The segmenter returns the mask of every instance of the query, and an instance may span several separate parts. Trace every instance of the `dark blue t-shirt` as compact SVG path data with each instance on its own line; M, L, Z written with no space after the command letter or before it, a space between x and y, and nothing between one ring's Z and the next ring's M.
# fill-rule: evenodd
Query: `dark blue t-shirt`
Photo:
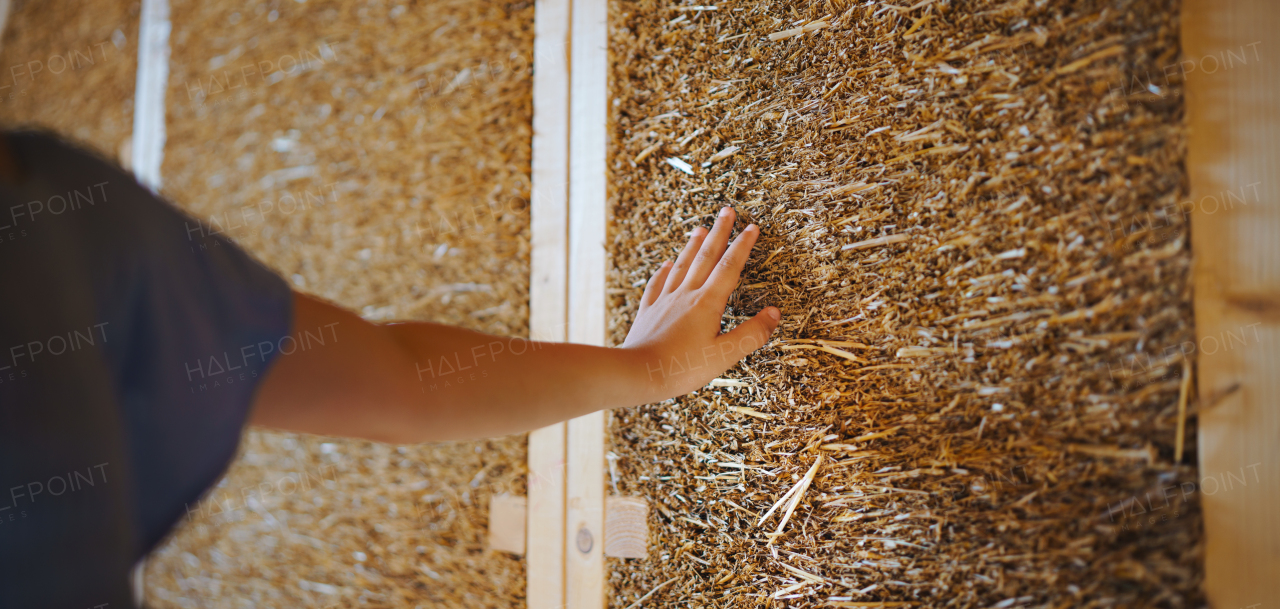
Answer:
M153 547L220 476L234 456L255 390L290 328L293 299L286 283L223 237L209 234L203 226L148 191L122 170L44 134L20 133L7 135L18 176L0 180L0 607L83 609L109 603L111 607L131 607L128 575L132 566Z

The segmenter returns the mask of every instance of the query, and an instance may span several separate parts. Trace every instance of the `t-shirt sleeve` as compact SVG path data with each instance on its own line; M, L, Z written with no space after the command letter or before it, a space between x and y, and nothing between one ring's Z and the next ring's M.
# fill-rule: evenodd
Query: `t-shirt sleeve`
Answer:
M118 168L43 134L9 134L9 141L22 175L16 183L0 185L0 277L5 295L0 301L0 536L0 606L86 607L128 601L127 570L164 537L222 474L235 454L256 388L281 350L289 352L292 295L288 285L207 223L195 220L158 198ZM68 576L77 576L77 586L64 585Z

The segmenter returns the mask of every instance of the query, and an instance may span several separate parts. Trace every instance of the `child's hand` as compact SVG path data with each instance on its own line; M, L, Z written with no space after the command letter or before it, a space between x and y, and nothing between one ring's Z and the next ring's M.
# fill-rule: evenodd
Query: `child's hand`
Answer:
M648 282L634 323L622 347L635 351L646 370L652 401L666 399L699 389L767 342L778 323L780 312L776 307L768 307L728 333L719 334L720 323L729 296L737 285L744 265L760 231L753 223L744 229L725 251L736 215L731 207L724 207L709 234L702 226L695 229L689 242L673 264L666 261Z

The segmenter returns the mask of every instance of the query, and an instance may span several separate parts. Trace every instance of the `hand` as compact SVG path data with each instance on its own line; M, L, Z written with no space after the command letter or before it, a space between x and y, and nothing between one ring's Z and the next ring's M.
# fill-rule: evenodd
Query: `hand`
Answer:
M699 389L767 342L780 320L780 310L768 306L754 317L724 335L718 331L728 298L737 285L746 260L759 235L759 229L753 224L745 227L730 246L727 242L736 217L733 208L725 206L710 232L698 226L674 263L665 262L647 284L634 322L621 348L634 350L645 369L652 402L677 396Z

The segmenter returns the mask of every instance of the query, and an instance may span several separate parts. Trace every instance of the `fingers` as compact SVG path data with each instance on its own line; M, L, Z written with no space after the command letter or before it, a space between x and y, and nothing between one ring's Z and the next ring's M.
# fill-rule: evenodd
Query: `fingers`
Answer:
M661 293L666 280L672 267L671 261L665 261L647 283L640 302L640 310L643 310L653 303Z
M725 253L720 258L707 280L706 284L718 297L722 296L726 301L729 295L737 285L746 262L759 236L759 229L755 224L751 224L742 230Z
M780 319L780 311L774 307L767 307L758 314L717 339L719 350L725 359L722 363L726 364L726 368L730 367L767 343L778 324Z
M669 293L679 287L691 265L692 261L697 254L707 233L703 227L696 227L693 232L688 243L678 256L665 282L663 293Z
M721 211L711 231L702 244L700 249L694 259L687 276L681 283L691 289L697 289L704 284L725 251L727 246L736 215L732 207L726 206Z

